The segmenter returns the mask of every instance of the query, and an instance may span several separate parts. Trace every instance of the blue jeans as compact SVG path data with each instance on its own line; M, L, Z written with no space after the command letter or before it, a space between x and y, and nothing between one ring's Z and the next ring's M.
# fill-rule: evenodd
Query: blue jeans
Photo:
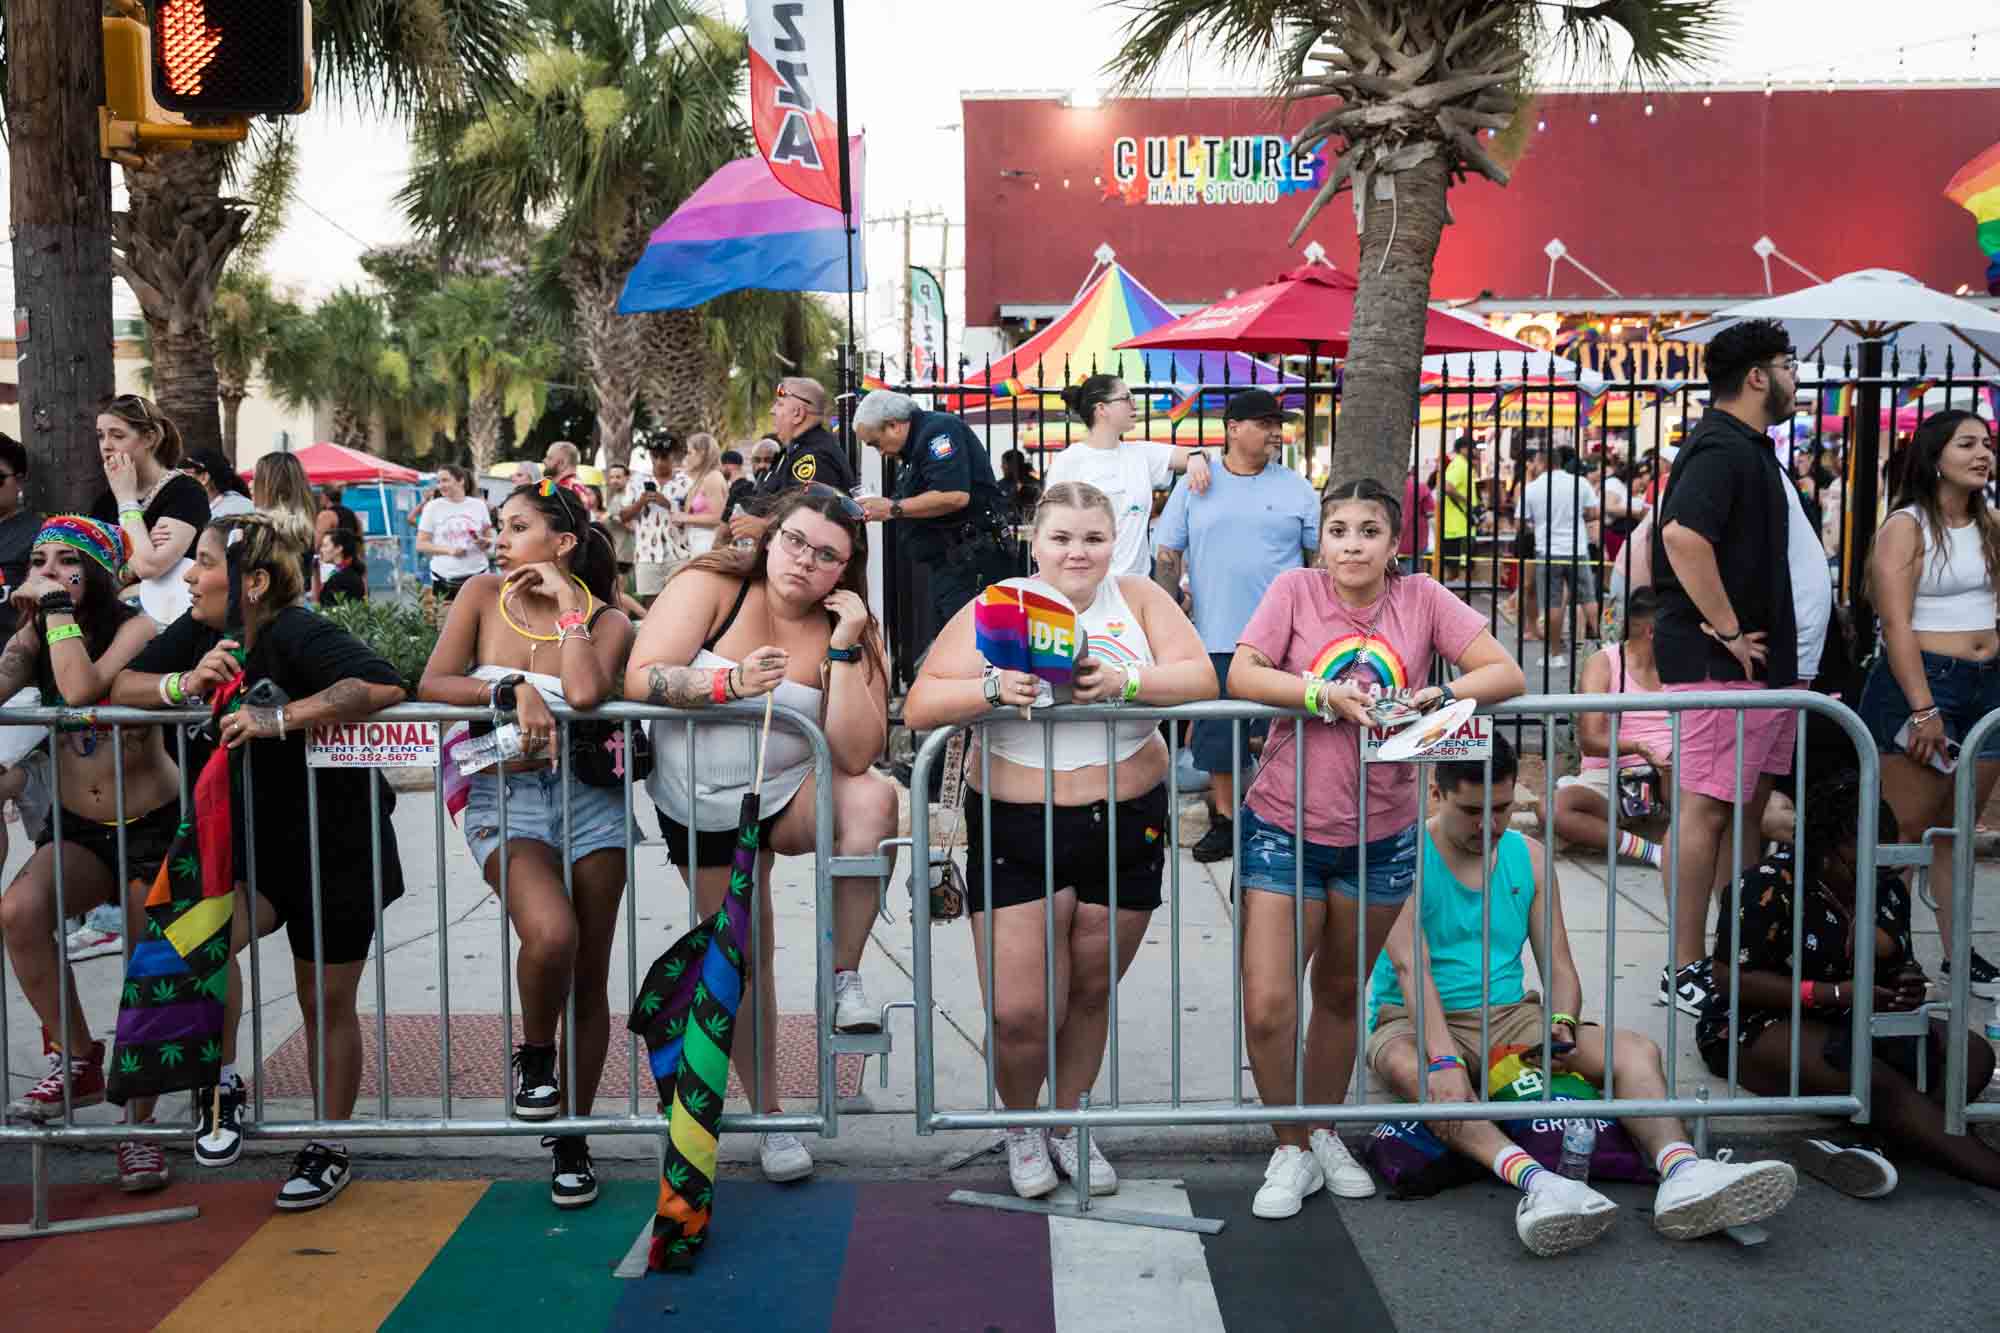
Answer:
M530 840L544 843L561 855L564 845L562 773L543 770L507 774L507 840ZM600 850L625 847L626 813L621 789L591 787L572 778L570 784L569 859L572 863ZM500 844L499 776L489 772L473 776L460 822L470 850L481 871Z
M1962 742L1981 717L2000 708L2000 659L1983 663L1927 652L1921 654L1927 684L1949 738ZM1884 755L1903 753L1893 739L1913 710L1889 666L1885 654L1878 657L1867 676L1858 711ZM2000 762L2000 727L1986 738L1977 759Z
M1264 821L1246 806L1242 811L1242 854L1239 871L1245 888L1291 896L1294 892L1298 868L1293 832ZM1415 825L1367 844L1367 902L1370 907L1399 907L1414 890L1418 830ZM1307 840L1302 843L1304 857L1303 882L1306 899L1326 902L1330 891L1351 900L1359 900L1360 848L1323 845Z

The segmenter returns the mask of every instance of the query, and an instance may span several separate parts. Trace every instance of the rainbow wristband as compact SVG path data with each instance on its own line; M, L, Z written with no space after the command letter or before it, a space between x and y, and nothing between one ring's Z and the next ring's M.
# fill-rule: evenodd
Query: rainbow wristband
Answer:
M83 631L80 625L72 624L49 628L45 634L46 643L51 647L60 642L71 639L79 639L83 637Z
M1430 1072L1436 1072L1449 1068L1464 1068L1464 1062L1461 1057L1455 1054L1436 1057L1431 1060L1428 1067Z

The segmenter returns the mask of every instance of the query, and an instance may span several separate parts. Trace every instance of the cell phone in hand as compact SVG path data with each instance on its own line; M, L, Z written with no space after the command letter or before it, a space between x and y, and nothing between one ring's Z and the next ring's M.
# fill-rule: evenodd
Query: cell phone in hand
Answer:
M657 482L653 480L648 480L643 483L643 489L648 492L656 492L658 488Z
M1928 760L1929 766L1941 773L1950 775L1955 773L1961 749L1959 742L1947 736L1944 740L1941 750ZM1907 753L1913 738L1913 729L1907 719L1894 737L1895 743Z

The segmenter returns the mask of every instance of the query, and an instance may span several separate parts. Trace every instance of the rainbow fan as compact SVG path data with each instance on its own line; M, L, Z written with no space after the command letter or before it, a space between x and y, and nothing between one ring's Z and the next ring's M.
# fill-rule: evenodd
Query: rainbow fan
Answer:
M1030 578L1011 578L987 587L974 603L975 646L991 667L1032 673L1055 687L1072 684L1075 660L1081 654L1083 637L1078 627L1076 609L1065 597L1043 581Z

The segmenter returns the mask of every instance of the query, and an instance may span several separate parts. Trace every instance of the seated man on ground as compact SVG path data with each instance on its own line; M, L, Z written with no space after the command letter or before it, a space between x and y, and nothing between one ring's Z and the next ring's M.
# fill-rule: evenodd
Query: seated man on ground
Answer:
M1405 905L1371 978L1369 1069L1398 1095L1414 1101L1421 1079L1431 1102L1477 1101L1469 1071L1478 1070L1483 1084L1488 1052L1478 1050L1483 1003L1493 1044L1535 1044L1549 1034L1555 1072L1572 1072L1601 1086L1607 1070L1607 1036L1602 1026L1578 1022L1582 988L1568 945L1559 892L1543 898L1541 847L1509 827L1518 762L1512 746L1497 732L1492 743L1490 825L1485 825L1487 795L1481 761L1440 762L1433 769L1432 809L1423 840L1422 893ZM1689 1239L1770 1217L1788 1204L1797 1182L1793 1167L1779 1162L1733 1163L1700 1159L1677 1118L1634 1118L1622 1122L1632 1138L1651 1154L1662 1178L1653 1207L1654 1228L1671 1239ZM1433 1121L1438 1137L1524 1192L1516 1211L1517 1235L1537 1255L1554 1255L1589 1244L1610 1227L1618 1205L1587 1185L1545 1169L1490 1121ZM1613 1093L1626 1098L1661 1099L1667 1096L1659 1046L1642 1034L1620 1028L1612 1041ZM1522 945L1532 947L1552 1002L1524 988ZM1423 987L1424 1054L1404 998L1416 984ZM1482 887L1490 918L1491 964L1482 996ZM1413 946L1418 908L1422 916L1425 967L1418 972ZM1552 915L1545 957L1543 913ZM1493 859L1486 863L1484 847L1490 837Z
M1619 810L1618 855L1660 868L1664 853L1663 845L1641 834L1663 832L1672 792L1673 730L1667 712L1647 709L1618 714L1618 762L1615 772L1610 760L1612 714L1580 711L1575 718L1578 744L1583 756L1581 774L1559 778L1555 807L1555 833L1568 844L1603 851L1609 843L1611 802L1621 799L1621 788L1628 788L1634 800L1652 812L1635 817L1635 804L1628 802ZM1607 644L1586 662L1578 685L1581 693L1658 697L1664 692L1653 653L1653 628L1657 602L1650 588L1632 590L1625 610L1622 641Z
M1799 1095L1843 1095L1851 1088L1853 976L1856 953L1856 838L1861 811L1858 777L1847 771L1808 789L1803 856L1785 845L1743 876L1736 905L1741 925L1735 1042L1737 1079L1747 1093L1789 1095L1793 999L1799 1000ZM2000 1190L2000 1153L1975 1134L1951 1135L1944 1128L1946 1028L1939 1017L1922 1046L1915 1037L1877 1037L1871 1045L1871 1147L1845 1146L1821 1139L1806 1140L1798 1159L1808 1173L1855 1197L1878 1198L1893 1191L1898 1176L1888 1154L1919 1157L1971 1183ZM1879 869L1870 942L1875 951L1874 1011L1911 1010L1923 1001L1927 982L1912 953L1910 900L1898 871ZM1695 1036L1704 1062L1717 1077L1729 1077L1733 927L1726 917L1716 932L1713 988ZM1972 1032L1965 1062L1968 1101L1979 1097L1993 1077L1996 1059L1990 1042ZM1878 802L1878 838L1894 840L1898 826L1891 806ZM1797 988L1791 982L1795 910L1804 922ZM1927 1062L1925 1092L1916 1086L1920 1060ZM1795 906L1795 890L1803 886L1805 900Z

